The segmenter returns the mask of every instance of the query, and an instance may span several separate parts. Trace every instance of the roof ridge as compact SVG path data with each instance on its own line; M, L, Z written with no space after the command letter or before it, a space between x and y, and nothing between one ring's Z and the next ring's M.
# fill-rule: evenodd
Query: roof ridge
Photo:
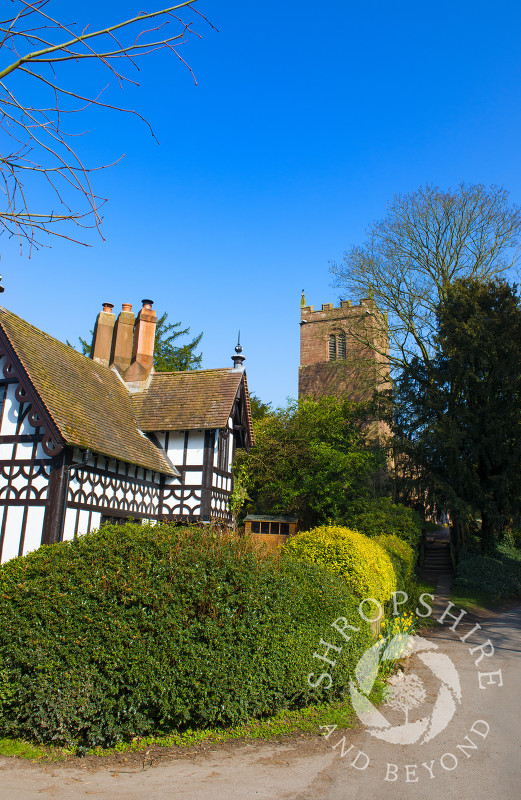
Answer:
M204 373L211 372L231 372L234 370L232 368L224 367L217 367L213 368L207 368L199 370L190 370L156 371L153 373L153 377L156 377L164 375L191 375Z

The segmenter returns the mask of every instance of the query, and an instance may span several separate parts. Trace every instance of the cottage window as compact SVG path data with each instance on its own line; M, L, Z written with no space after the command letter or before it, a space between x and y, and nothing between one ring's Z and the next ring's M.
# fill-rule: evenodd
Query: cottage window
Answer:
M222 471L229 472L229 432L227 429L219 431L218 452L218 457L217 468Z
M264 534L269 534L270 530L270 523L268 522L261 522L261 533Z
M256 521L255 521L251 523L251 532L255 534L261 533L260 532L260 523Z
M271 531L270 529L271 534L278 535L279 533L279 523L272 522L271 525Z
M289 523L281 523L280 526L280 534L283 535L289 535Z

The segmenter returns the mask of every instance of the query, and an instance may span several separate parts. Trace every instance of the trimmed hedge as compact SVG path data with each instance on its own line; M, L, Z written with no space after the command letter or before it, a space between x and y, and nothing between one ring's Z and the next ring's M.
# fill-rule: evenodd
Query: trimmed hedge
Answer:
M289 555L325 566L334 573L341 575L348 587L349 593L360 599L371 597L383 603L388 600L396 589L396 578L391 559L385 549L379 545L377 541L358 532L344 527L332 525L325 525L298 534L287 541L284 549Z
M362 500L353 502L350 506L348 513L344 519L345 524L349 527L359 531L367 536L394 535L410 544L413 548L417 548L422 534L422 519L417 512L403 505L393 503L390 498L381 498L370 501Z
M411 576L417 560L417 555L411 545L394 535L385 535L376 537L376 542L386 551L390 558L396 575L398 587L401 589Z
M145 526L108 526L71 542L45 546L23 558L15 559L0 567L0 735L85 747L108 745L133 736L193 727L230 725L249 718L327 698L342 697L359 656L370 643L370 632L357 616L356 603L347 597L343 581L314 564L260 556L250 542L216 534L207 529L181 528L167 525ZM309 689L306 676L318 668L313 656L321 637L331 636L331 622L342 615L360 629L337 657L332 690Z

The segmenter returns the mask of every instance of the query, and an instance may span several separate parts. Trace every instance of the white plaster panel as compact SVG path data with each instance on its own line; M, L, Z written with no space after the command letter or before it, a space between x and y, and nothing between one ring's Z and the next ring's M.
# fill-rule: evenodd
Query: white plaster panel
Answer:
M172 462L177 466L183 465L184 444L185 436L184 432L169 432L168 456Z
M20 428L20 434L24 434L24 435L28 434L30 435L34 434L36 429L29 423L27 416L26 416L22 422Z
M2 563L18 556L24 511L23 506L11 506L6 508L4 513L7 515L4 541L2 551Z
M16 447L15 460L32 460L33 443L31 442L19 442Z
M24 543L23 552L23 556L39 548L41 544L42 533L45 511L44 506L30 506L28 510Z
M45 475L39 475L32 478L32 485L39 491L48 485L48 477Z
M100 512L92 512L91 525L91 530L97 529L100 527L101 521L101 516L102 516Z
M12 478L11 482L12 486L18 490L26 487L28 483L27 477L22 473L15 476L17 477Z
M185 485L195 485L200 486L202 483L202 472L197 471L195 472L185 472Z
M5 461L11 461L13 456L13 444L5 443L0 443L0 460Z
M15 392L17 384L9 384L7 389L0 431L1 435L12 435L16 434L18 416L19 412L19 403L16 399Z
M6 506L2 506L4 505L0 506L0 529L3 521L4 512L5 514L6 512Z
M196 497L189 497L189 498L184 499L183 504L191 509L192 509L200 504L200 500Z
M189 434L187 456L187 465L196 465L203 464L204 446L204 431L191 431Z
M63 535L63 540L66 541L72 540L74 538L74 534L76 522L77 513L77 509L67 508L65 517L65 521Z
M89 511L85 510L80 510L79 515L78 535L83 535L88 532L89 528L88 521L89 523Z
M38 442L36 450L36 457L37 459L48 460L49 458L48 454L46 454L42 447L41 442ZM40 428L39 430L41 433L44 429Z

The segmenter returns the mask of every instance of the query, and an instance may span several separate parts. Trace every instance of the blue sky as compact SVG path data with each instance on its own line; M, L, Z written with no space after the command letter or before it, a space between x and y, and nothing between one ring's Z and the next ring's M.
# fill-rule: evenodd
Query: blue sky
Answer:
M196 73L197 87L184 67L165 52L141 61L140 88L109 89L107 97L136 109L152 122L160 147L138 120L106 111L85 114L78 149L90 164L108 163L125 154L121 163L92 177L97 193L110 199L104 208L103 241L92 234L89 249L54 240L52 249L20 253L14 242L0 239L5 306L57 337L74 341L91 328L102 301L139 303L142 297L154 298L157 311L190 326L194 334L203 331L203 367L228 366L239 327L251 391L276 405L297 394L300 291L305 288L307 301L315 306L337 299L327 267L352 244L362 242L368 222L381 217L394 193L413 191L426 181L447 188L463 182L505 185L513 202L521 204L521 6L514 2L415 2L329 3L221 0L200 0L198 6L220 31L195 23L204 38L191 40L181 51ZM61 19L109 23L142 8L132 0L91 1L72 15L68 1L52 0L50 6ZM108 77L73 66L68 79L102 88Z

